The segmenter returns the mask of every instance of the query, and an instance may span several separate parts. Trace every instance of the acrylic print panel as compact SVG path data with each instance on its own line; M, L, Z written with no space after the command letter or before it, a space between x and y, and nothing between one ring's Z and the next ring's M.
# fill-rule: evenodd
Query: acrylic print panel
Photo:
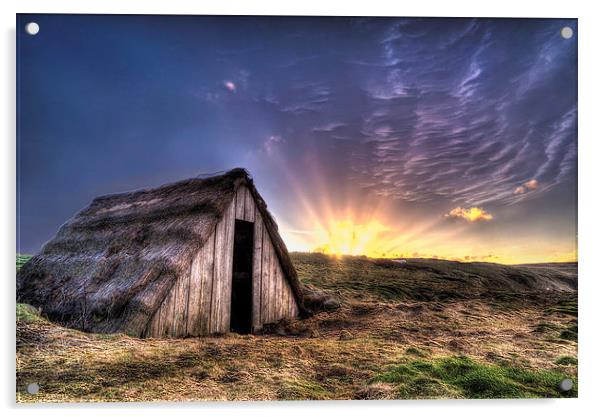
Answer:
M19 402L447 399L577 397L577 154L577 21L573 19L398 18L62 15L17 15L18 216L16 397Z

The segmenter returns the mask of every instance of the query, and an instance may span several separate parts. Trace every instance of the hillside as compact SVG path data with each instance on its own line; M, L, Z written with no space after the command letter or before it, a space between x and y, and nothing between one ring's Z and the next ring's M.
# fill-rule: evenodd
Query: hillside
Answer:
M336 257L314 253L292 253L291 255L303 284L338 294L345 299L364 301L392 301L396 300L437 301L458 299L487 298L516 294L531 294L535 297L552 292L571 293L577 290L577 263L519 265L513 266L490 263L468 263L431 259L407 259L404 264L393 260L346 256Z
M405 263L360 257L333 257L317 254L293 253L292 257L302 282L310 292L326 293L341 307L318 313L309 319L282 322L266 330L266 334L242 336L234 334L196 339L170 340L141 340L119 335L95 335L62 328L48 322L29 306L19 305L17 313L17 401L140 401L163 400L197 401L214 400L376 399L551 397L577 395L577 385L567 393L558 392L558 383L565 378L577 379L577 264L555 264L508 266L483 263L462 263L434 260L412 259ZM32 382L40 384L40 395L25 394L25 387Z

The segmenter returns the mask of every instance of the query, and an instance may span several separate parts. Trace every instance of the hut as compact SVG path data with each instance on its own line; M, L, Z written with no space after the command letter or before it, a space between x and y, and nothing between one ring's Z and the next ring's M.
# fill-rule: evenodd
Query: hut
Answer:
M97 333L123 333L140 337L187 337L229 332L249 333L260 331L265 324L307 314L297 274L274 220L245 169L237 168L217 176L190 179L151 189L99 197L61 227L56 236L43 247L42 251L23 266L17 276L17 300L41 309L48 318L69 327Z

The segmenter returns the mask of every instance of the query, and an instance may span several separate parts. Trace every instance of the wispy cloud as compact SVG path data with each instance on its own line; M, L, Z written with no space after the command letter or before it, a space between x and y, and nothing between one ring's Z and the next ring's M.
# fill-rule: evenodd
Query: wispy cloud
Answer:
M381 64L370 71L374 76L365 80L367 100L361 132L363 136L354 161L357 182L380 195L411 201L422 202L443 199L467 206L477 206L485 204L512 204L541 194L572 177L576 158L576 103L569 97L556 101L549 101L553 86L567 81L573 51L550 29L538 31L524 46L535 53L515 55L511 37L500 36L491 21L458 20L445 25L445 29L431 32L418 22L396 24L383 36ZM545 65L545 59L533 59L540 47L555 60L554 65ZM544 179L545 186L539 187L537 182L519 183L524 178ZM498 71L500 61L509 71Z
M276 151L278 146L279 146L285 143L285 141L281 136L277 135L271 135L264 141L263 146L265 152L269 155L273 155Z
M272 72L268 84L255 96L266 112L263 119L278 131L285 132L292 149L305 149L314 163L330 165L333 154L345 159L345 167L336 176L344 176L353 185L376 195L409 202L434 202L461 207L492 207L516 204L542 195L559 185L574 178L576 156L576 101L571 88L575 47L561 39L556 28L543 21L533 21L527 27L516 22L474 19L433 20L402 19L380 24L369 20L356 28L363 31L366 48L341 49L335 54L317 50L310 59L283 59L287 64L286 71ZM556 100L548 100L561 84L568 93ZM514 40L519 32L524 41L519 52ZM298 39L311 35L298 34Z
M315 132L331 132L341 127L343 127L347 125L345 123L337 122L331 122L313 128L312 131Z

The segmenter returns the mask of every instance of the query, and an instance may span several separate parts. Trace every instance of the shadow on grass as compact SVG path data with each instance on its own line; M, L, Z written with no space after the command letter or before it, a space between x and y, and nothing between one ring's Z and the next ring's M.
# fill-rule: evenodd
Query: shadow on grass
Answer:
M77 363L53 369L39 367L20 370L17 374L17 391L24 391L28 383L37 382L46 394L59 394L75 396L79 398L101 393L104 398L110 389L125 386L133 383L138 384L151 380L175 376L186 370L195 368L204 363L198 353L184 352L176 355L160 353L139 358L131 355L126 355L116 361L87 363Z

